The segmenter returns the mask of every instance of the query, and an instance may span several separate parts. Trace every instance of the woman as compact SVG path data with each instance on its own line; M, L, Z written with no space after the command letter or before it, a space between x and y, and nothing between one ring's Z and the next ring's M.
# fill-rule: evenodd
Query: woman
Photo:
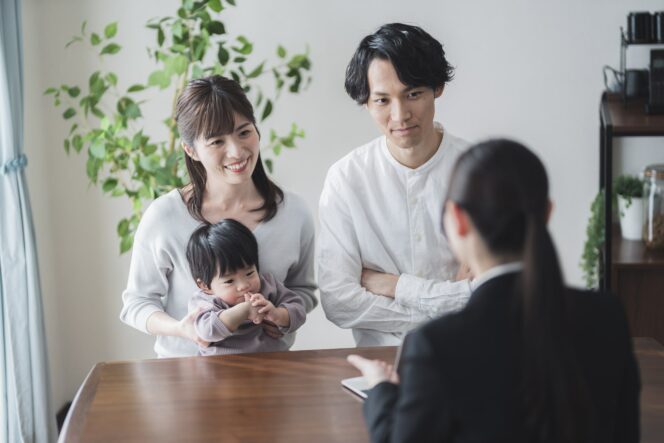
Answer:
M639 379L623 309L615 296L565 288L554 246L546 225L551 210L546 172L538 158L524 146L504 139L479 144L461 155L453 171L443 219L444 228L458 261L468 264L476 278L470 300L464 310L432 321L411 333L405 340L397 378L386 364L349 355L349 361L361 370L372 386L365 406L365 417L373 441L412 442L442 441L457 442L635 442L639 440L638 415Z
M260 269L271 274L303 298L308 313L316 306L313 265L314 243L314 225L312 217L303 200L291 193L285 193L267 177L260 156L260 139L252 107L240 85L219 75L191 81L177 101L176 118L191 183L182 189L176 189L156 199L143 215L135 236L127 287L123 294L123 307L120 317L122 321L144 332L157 336L155 350L159 357L196 355L198 344L206 345L195 333L193 323L196 313L187 314L187 302L196 289L186 259L186 246L192 232L202 223L213 223L225 218L238 220L250 229L256 237L260 252ZM292 345L295 335L281 336L277 329L264 326L268 333Z

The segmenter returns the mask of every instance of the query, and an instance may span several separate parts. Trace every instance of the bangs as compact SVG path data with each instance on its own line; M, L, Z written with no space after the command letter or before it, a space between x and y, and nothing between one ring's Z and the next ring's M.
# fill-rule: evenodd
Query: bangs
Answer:
M213 137L228 134L234 132L236 107L229 98L222 94L211 94L207 103L201 107L200 113L194 124L195 134L199 137L203 136L206 141Z
M238 242L233 242L233 245L225 245L226 247L220 248L216 248L213 246L215 266L217 270L217 276L222 277L229 273L234 273L240 269L256 265L257 267L257 257L252 251L250 246L245 244L244 245Z

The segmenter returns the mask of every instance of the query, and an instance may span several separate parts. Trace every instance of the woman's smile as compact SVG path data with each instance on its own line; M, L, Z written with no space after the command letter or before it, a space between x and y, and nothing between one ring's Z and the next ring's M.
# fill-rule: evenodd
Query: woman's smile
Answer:
M249 162L250 158L246 158L245 160L225 165L224 168L234 173L240 173L244 172L249 164Z

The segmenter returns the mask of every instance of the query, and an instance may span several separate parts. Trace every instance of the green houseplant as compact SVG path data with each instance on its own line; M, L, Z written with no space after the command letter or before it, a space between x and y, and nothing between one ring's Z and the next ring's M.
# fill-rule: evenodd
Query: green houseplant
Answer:
M621 175L616 180L614 184L614 193L618 211L622 237L629 240L641 240L643 227L643 192L644 184L643 180L638 177L629 175Z
M586 229L586 239L583 250L580 266L583 272L585 282L587 287L597 287L601 275L600 264L601 255L605 237L604 196L603 189L595 197L591 205L591 212ZM637 177L629 175L620 175L613 181L612 204L613 208L619 208L618 201L623 200L624 204L620 203L619 215L622 221L625 215L625 210L632 207L633 203L642 196L643 188L643 180ZM636 212L640 214L639 208L634 208ZM640 223L638 236L640 236Z
M175 14L150 20L146 26L154 31L156 46L148 49L148 56L156 62L158 69L150 73L143 84L123 85L116 73L104 68L92 72L85 87L65 84L47 89L44 94L53 96L54 106L65 108L61 116L72 123L64 142L65 152L87 153L86 171L91 183L101 186L103 193L116 197L127 197L132 203L132 213L120 220L117 226L121 253L128 251L133 243L133 237L146 204L163 193L185 184L186 173L174 118L176 99L189 80L215 74L231 77L240 83L254 104L259 121L263 122L272 115L276 103L284 91L295 94L301 92L311 82L308 50L290 55L281 44L276 47L274 60L252 61L253 44L245 35L230 37L220 17L226 8L235 6L235 0L182 0ZM154 140L143 131L144 118L141 107L148 95L172 87L172 107L160 117L167 129L167 140ZM115 40L118 30L118 23L108 24L102 32L89 32L84 21L79 32L67 45L86 44L99 55L101 62L121 52L121 47ZM304 131L293 122L285 133L270 129L261 150L265 165L272 173L274 158L285 148L294 148L298 138L304 137Z

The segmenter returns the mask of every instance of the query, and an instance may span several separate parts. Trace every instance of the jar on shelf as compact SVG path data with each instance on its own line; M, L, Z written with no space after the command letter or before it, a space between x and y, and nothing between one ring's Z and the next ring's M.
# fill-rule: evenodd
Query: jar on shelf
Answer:
M644 214L643 239L647 248L652 249L664 249L664 164L654 164L646 167L644 173Z

